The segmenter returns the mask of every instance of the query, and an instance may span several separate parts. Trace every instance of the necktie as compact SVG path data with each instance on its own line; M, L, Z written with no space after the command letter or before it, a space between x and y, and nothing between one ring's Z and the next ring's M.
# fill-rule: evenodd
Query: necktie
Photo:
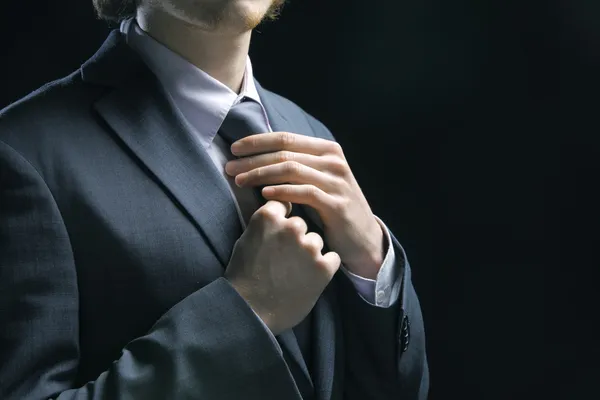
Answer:
M242 101L232 107L228 113L220 129L219 133L226 141L230 145L239 140L247 136L260 133L265 133L270 131L265 118L262 107L258 102L245 97ZM255 194L261 205L266 202L261 193L263 186L254 189Z
M262 107L258 102L245 97L242 101L232 107L228 113L219 131L222 138L231 145L233 143L243 138L254 134L270 132ZM293 329L304 359L310 371L311 357L310 341L310 313L309 316ZM293 364L288 363L298 385L305 398L309 398L309 390L307 386L303 384L303 379L298 375L301 373L294 369ZM261 193L262 186L254 190L261 204L266 203Z
M228 113L221 127L220 134L224 138L230 143L234 142L252 134L265 133L270 131L265 119L262 106L254 100L244 97L242 101L232 107Z

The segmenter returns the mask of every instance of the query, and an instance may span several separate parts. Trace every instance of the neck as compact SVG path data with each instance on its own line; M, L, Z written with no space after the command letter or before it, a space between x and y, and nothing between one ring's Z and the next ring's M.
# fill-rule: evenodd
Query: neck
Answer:
M241 91L252 30L237 33L214 30L209 31L176 18L161 10L149 7L139 7L136 18L141 29L149 35L188 61L228 87L237 94Z

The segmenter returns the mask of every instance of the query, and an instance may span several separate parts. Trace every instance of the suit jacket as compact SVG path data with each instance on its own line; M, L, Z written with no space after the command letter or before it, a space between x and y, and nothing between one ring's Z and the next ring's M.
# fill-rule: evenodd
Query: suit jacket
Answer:
M429 388L422 318L408 263L404 269L400 299L390 308L376 308L365 302L340 270L312 309L312 377L307 370L292 329L278 337L283 353L247 304L223 277L234 244L241 233L234 204L224 181L209 158L178 121L154 76L115 30L92 58L70 76L48 84L0 113L0 399L92 399L301 399L297 381L304 378L313 386L315 399L425 399ZM325 126L288 100L257 86L274 130L283 130L335 140ZM395 237L396 254L403 254Z

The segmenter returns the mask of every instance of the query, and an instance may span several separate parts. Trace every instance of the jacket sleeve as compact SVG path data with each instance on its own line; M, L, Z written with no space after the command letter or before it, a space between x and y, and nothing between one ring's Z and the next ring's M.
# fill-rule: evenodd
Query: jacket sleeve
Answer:
M420 304L411 280L411 269L404 250L390 231L391 240L394 252L397 256L396 263L400 263L403 267L394 269L401 275L397 281L400 285L398 296L391 296L395 300L387 307L377 307L369 303L359 295L354 286L345 274L337 274L342 323L344 334L345 371L344 388L344 400L395 400L399 399L412 400L424 400L428 398L429 384L429 373L425 345L424 325ZM334 141L334 136L321 122L307 114L309 123L318 137Z
M252 310L225 279L221 278L199 289L174 306L159 319L145 336L134 339L123 349L120 357L94 380L75 388L80 357L77 272L67 230L49 188L34 167L14 149L0 141L0 399L8 399L136 399L220 399L233 398L256 399L302 399L279 349Z
M406 261L402 273L402 284L400 295L395 302L386 308L372 305L360 297L345 275L339 274L339 283L341 314L344 336L345 366L344 393L347 400L371 399L384 400L395 400L399 399L422 400L427 399L429 387L429 374L425 346L425 339L423 323L419 302L410 278L410 265ZM395 250L400 253L403 249L392 235ZM402 339L404 334L408 334L408 342Z

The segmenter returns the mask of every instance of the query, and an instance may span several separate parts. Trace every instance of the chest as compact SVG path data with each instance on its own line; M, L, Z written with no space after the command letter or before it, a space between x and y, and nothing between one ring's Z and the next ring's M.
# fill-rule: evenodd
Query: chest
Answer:
M185 297L223 275L224 267L215 255L202 231L189 216L185 209L150 175L130 158L113 151L110 162L98 162L97 158L90 158L87 164L80 160L66 159L61 174L55 180L53 190L69 234L77 272L80 308L80 339L84 376L86 360L94 360L90 365L106 365L119 356L121 350L131 339L144 335L162 314ZM199 213L208 206L201 195L192 200Z

